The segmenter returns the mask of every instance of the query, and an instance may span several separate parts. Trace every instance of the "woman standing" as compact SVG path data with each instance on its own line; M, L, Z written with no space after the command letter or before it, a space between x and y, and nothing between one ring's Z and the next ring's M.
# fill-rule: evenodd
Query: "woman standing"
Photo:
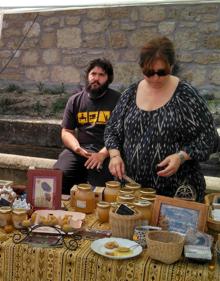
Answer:
M174 196L178 187L184 184L192 186L197 201L202 201L204 197L205 187L205 181L200 169L199 161L205 161L214 150L217 134L213 123L213 119L203 99L195 88L188 83L171 74L175 61L175 51L172 43L167 37L161 37L149 41L141 50L139 63L144 76L143 80L133 84L123 93L107 125L105 132L105 143L106 147L109 151L111 160L109 166L110 172L115 176L121 179L125 173L139 183L144 187L154 187L159 195Z

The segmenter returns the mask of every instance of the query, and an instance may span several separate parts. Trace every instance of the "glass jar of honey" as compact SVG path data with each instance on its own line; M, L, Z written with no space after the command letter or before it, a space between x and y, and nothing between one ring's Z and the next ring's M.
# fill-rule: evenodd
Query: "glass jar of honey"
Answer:
M115 202L117 199L117 197L119 193L120 187L120 183L117 181L108 181L107 183L106 181L106 186L104 192L104 201L108 202L112 203L110 202Z
M97 207L96 211L97 217L100 222L108 222L109 220L109 214L110 208L111 206L109 202L101 201L97 203Z
M121 203L130 203L134 201L135 200L135 196L132 194L126 194L122 195L119 195L118 198L118 202Z
M26 221L28 217L27 214L27 210L25 209L19 208L17 208L12 210L12 220L13 224L16 229L20 229L23 228L22 223L25 219Z
M147 220L148 224L151 220L152 210L152 205L153 207L152 203L146 200L138 200L133 203L135 207L135 209L139 210L140 211L142 215L142 219L145 220Z
M95 195L93 191L92 190L92 186L89 184L80 184L77 186L77 190L75 193L75 210L81 212L88 214L86 213L93 213L95 208Z
M126 190L128 190L133 191L136 198L140 197L139 196L140 191L141 189L141 185L137 183L126 183L125 186Z
M0 210L0 227L5 227L3 226L7 225L11 223L11 207L8 207L4 206L6 207L1 207Z

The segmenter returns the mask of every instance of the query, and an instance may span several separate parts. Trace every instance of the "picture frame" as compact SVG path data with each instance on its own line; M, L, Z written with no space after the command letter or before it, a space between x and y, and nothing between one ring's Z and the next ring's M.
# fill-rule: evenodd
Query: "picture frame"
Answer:
M166 230L180 232L178 233L185 234L190 229L204 231L206 226L207 217L208 211L208 207L206 204L190 201L163 196L157 195L154 204L151 223L154 225L159 226Z
M38 209L61 209L61 200L62 178L62 171L53 169L30 169L27 173L28 184L27 195L27 200L35 210Z

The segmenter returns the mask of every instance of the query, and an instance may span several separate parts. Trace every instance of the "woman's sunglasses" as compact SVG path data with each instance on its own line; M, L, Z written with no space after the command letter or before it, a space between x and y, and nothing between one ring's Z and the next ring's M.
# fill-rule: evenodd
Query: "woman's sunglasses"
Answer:
M170 72L164 69L160 69L156 71L152 69L146 69L148 70L144 70L143 73L145 76L150 77L151 77L157 74L159 77L165 76L169 74L170 74Z

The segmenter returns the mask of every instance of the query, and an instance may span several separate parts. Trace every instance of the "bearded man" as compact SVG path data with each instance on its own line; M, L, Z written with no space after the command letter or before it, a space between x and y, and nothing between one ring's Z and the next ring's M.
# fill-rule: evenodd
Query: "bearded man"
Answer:
M85 183L87 182L94 186L103 186L107 180L112 180L112 176L108 170L109 154L104 145L104 134L105 126L120 96L120 93L109 88L109 84L112 83L114 77L112 64L108 60L99 58L90 62L86 71L86 85L84 89L70 97L66 105L63 118L61 136L65 149L59 156L59 157L53 168L63 170L63 175L62 194L70 194L70 189L74 184ZM75 129L77 129L77 137L76 134Z

